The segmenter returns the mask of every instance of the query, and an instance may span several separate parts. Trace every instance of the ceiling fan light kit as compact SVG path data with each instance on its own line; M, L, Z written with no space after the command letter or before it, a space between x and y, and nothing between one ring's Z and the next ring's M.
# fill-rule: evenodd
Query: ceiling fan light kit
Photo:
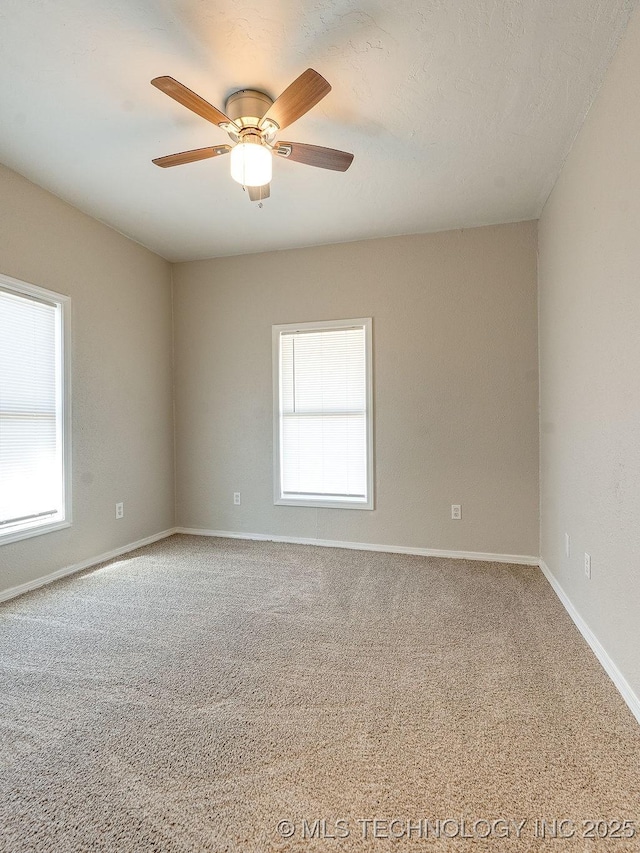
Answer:
M247 189L250 200L261 202L270 195L273 154L297 162L335 171L346 171L353 160L353 155L343 151L299 143L276 141L278 132L301 117L320 101L332 89L327 81L313 69L307 69L274 101L266 94L257 90L245 89L233 93L226 101L224 113L169 76L154 78L150 83L184 106L227 132L234 145L221 145L189 151L154 159L153 163L163 168L194 162L230 153L231 177Z
M259 136L247 135L231 151L231 177L237 182L246 187L260 187L271 182L272 176L272 155L270 150L267 146L263 145Z

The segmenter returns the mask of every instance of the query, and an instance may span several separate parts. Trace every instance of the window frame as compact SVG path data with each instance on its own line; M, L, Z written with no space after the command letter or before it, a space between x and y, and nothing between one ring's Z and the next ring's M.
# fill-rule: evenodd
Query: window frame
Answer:
M274 506L286 506L362 510L375 510L374 491L374 425L373 384L373 329L372 317L272 325L273 424L273 488ZM329 329L344 329L363 326L365 332L366 434L366 500L345 500L315 497L311 498L291 498L282 496L281 479L282 440L280 427L281 421L281 351L280 342L282 333L322 331Z
M0 273L0 289L12 294L55 306L59 311L60 333L60 386L57 403L60 407L60 422L62 450L62 516L50 521L46 520L29 520L4 531L0 530L0 546L71 527L72 523L71 428L71 297L4 275Z

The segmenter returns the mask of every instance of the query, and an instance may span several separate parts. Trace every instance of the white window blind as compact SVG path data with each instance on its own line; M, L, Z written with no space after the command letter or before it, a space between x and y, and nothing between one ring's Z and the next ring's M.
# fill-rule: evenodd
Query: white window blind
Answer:
M0 536L64 519L62 351L62 305L38 299L24 293L11 292L0 287Z
M370 353L368 343L369 326L362 322L346 321L342 323L325 324L319 328L309 328L310 323L298 328L277 327L279 351L278 436L279 464L276 502L361 506L370 504Z

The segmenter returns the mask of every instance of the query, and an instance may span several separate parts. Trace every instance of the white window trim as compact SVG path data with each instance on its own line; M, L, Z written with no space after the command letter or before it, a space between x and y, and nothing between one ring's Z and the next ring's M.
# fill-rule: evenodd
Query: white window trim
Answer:
M374 431L372 335L372 318L357 318L352 319L283 324L272 326L273 419L273 469L274 505L285 506L371 510L375 509L374 498ZM367 501L355 501L320 499L285 498L281 497L281 451L280 418L281 403L280 396L280 336L282 332L311 331L315 330L347 328L351 326L363 326L365 330L367 441Z
M61 313L61 380L60 399L62 411L61 423L62 439L62 463L63 471L62 478L64 519L43 523L36 520L10 531L0 532L0 546L70 527L72 523L71 433L71 297L0 274L0 289L58 305Z

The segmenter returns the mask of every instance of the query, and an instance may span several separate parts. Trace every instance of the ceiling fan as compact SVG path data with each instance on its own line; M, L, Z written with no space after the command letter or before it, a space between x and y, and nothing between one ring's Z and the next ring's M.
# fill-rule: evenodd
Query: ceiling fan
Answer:
M304 115L332 90L330 84L315 70L307 69L274 101L263 92L247 89L234 92L225 102L226 115L170 76L163 76L152 79L151 84L187 108L226 131L235 145L220 145L187 151L154 159L153 163L163 168L189 163L231 153L231 177L245 187L251 201L260 201L269 197L272 174L272 154L296 162L336 171L347 171L353 159L353 154L334 149L299 143L276 140L278 133Z

